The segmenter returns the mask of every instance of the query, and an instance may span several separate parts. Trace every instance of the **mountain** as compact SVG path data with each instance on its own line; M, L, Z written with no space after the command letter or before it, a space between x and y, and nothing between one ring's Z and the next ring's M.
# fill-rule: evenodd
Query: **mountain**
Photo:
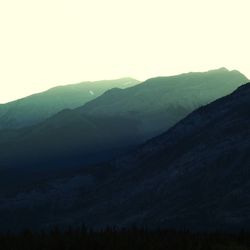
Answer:
M63 110L45 121L34 126L17 130L0 130L0 146L1 150L0 161L0 169L18 167L33 167L37 168L41 167L47 169L51 167L55 168L57 167L61 168L65 165L78 165L85 164L89 162L98 162L106 159L108 154L109 159L121 146L123 150L141 140L140 137L137 123L133 120L120 117L95 117L81 114L74 110ZM129 131L133 131L133 136L132 138Z
M220 229L228 230L233 229L249 229L250 221L250 158L249 154L250 146L250 82L233 93L195 111L165 133L147 142L133 154L118 160L114 166L117 172L100 187L93 190L91 201L83 203L83 212L85 220L92 224L105 225L109 224L124 225L135 224L157 227L172 227L215 230ZM91 204L85 211L86 203Z
M62 225L78 225L83 222L88 226L96 228L111 225L123 226L134 225L145 225L151 227L188 228L201 230L218 230L249 229L250 221L249 197L250 193L250 158L249 154L250 146L250 83L240 86L236 91L229 95L197 109L166 132L148 141L132 153L122 157L109 164L86 168L76 175L49 181L45 184L41 184L32 189L13 196L2 198L0 203L1 227L20 227L29 225L33 227L50 227L55 224ZM19 224L15 224L18 218Z
M113 88L125 88L133 86L140 82L131 78L122 78L115 80L108 80L93 82L84 82L76 84L55 87L46 91L4 104L0 104L0 129L20 128L33 125L39 123L64 109L71 109L79 107L101 95L106 91Z
M248 81L246 77L236 70L230 71L225 68L221 68L216 70L211 70L207 72L194 72L168 77L159 77L150 79L134 87L125 89L113 89L106 92L101 96L78 109L82 114L89 114L97 116L120 116L140 121L141 125L141 130L144 135L146 140L159 134L172 126L182 119L187 115L194 110L234 91L235 89Z
M40 123L33 126L15 130L0 130L0 146L1 150L0 161L0 169L23 166L28 167L36 166L36 168L52 168L70 165L80 165L101 162L126 153L152 136L160 134L165 127L165 131L195 109L217 98L228 94L236 88L246 82L246 77L237 71L229 71L223 68L202 73L190 73L177 76L156 78L126 89L114 89L106 92L101 96L79 108L72 110L64 110Z

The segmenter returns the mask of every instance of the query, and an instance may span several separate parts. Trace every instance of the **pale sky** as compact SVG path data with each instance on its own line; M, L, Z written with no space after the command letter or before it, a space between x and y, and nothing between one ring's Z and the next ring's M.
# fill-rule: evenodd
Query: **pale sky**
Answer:
M111 79L130 76L142 80L156 76L164 76L193 71L204 71L221 67L239 70L250 78L250 64L247 59L250 59L250 22L249 18L250 0L0 0L0 104L29 94L47 89L53 86L90 80Z

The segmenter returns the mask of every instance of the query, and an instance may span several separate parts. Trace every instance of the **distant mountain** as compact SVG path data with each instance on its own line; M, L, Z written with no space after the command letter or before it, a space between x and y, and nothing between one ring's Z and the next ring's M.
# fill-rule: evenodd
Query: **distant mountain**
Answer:
M152 79L133 87L122 90L118 89L107 91L103 95L75 110L65 110L34 126L16 130L0 130L0 168L6 167L33 166L46 168L65 165L79 165L89 163L95 163L110 159L116 155L124 154L129 150L143 142L152 136L160 134L165 127L165 131L195 109L210 102L218 97L228 94L236 88L246 82L246 77L237 71L229 71L224 68L203 73L190 73L177 76Z
M140 121L141 125L141 132L145 135L145 139L152 137L164 131L172 126L182 119L188 114L194 110L232 92L237 88L248 81L246 77L236 70L230 71L225 68L221 68L216 70L212 70L207 72L195 73L194 72L168 77L159 77L150 79L134 87L125 89L113 89L104 93L103 95L78 109L82 114L89 114L97 116L120 116Z
M33 125L39 123L64 109L73 109L83 105L99 96L109 89L116 88L125 88L133 86L140 82L131 78L122 78L115 80L108 80L92 82L84 82L76 84L55 87L46 91L4 104L0 104L0 129L9 128L19 128Z
M249 229L250 221L250 155L250 82L229 95L196 110L163 134L147 142L132 153L117 160L110 164L88 168L78 175L51 181L44 185L8 198L2 199L0 205L1 227L24 227L28 225L35 227L49 227L56 224L63 225L78 225L83 222L88 226L95 227L104 227L108 225L126 226L131 225L146 225L152 227L206 229L214 230L219 229L229 230L234 229Z

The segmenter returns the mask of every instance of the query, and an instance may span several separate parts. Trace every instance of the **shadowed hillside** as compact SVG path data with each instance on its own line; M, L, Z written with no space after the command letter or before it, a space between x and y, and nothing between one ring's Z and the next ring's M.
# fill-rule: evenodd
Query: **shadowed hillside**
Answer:
M81 107L78 109L81 113L99 116L120 116L141 121L141 130L146 139L157 135L165 131L182 119L192 111L232 92L237 88L248 81L246 77L236 70L230 71L225 68L221 68L216 70L211 70L207 72L194 72L168 77L159 77L150 79L134 87L125 89L113 89L105 93L105 94Z

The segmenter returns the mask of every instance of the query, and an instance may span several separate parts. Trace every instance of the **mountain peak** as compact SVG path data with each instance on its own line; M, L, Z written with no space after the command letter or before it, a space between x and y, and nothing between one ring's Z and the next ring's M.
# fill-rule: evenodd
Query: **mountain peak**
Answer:
M230 71L225 67L220 67L220 68L213 70L216 71ZM213 71L212 69L211 71Z

